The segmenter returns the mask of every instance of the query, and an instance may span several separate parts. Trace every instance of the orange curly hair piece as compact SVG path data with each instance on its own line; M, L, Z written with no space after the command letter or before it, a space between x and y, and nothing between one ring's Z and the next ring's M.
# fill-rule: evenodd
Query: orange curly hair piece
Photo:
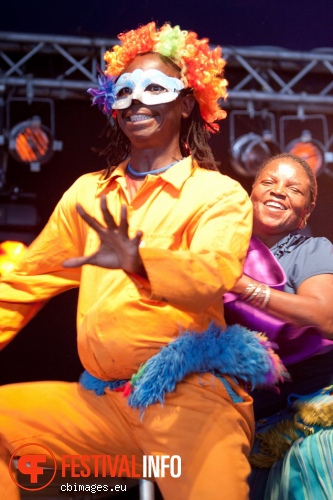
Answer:
M171 59L181 69L181 79L184 83L186 88L192 88L203 118L213 130L218 131L220 126L215 122L226 118L226 111L220 108L219 101L227 97L227 81L222 77L225 64L220 46L210 50L208 38L198 39L196 32L181 30L179 26L172 27L167 22L158 30L154 21L146 25L119 35L120 45L116 45L109 51L105 53L104 58L107 64L105 74L110 77L115 77L120 75L129 63L136 55L151 52L156 52Z

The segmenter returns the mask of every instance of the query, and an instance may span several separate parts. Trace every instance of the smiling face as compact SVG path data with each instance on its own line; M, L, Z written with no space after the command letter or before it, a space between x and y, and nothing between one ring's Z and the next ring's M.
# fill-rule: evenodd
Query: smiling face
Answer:
M308 175L302 166L293 160L285 158L278 158L267 164L265 168L260 173L253 186L251 196L254 212L254 216L253 233L263 241L270 247L293 230L301 227L304 221L314 208L315 203L311 201L311 183Z
M132 147L145 148L159 148L166 144L173 145L178 147L181 121L182 117L187 117L190 113L193 106L193 100L192 96L183 97L181 95L173 101L159 104L145 104L139 100L134 98L126 109L117 109L117 118L119 125L124 133L130 140ZM170 63L164 62L158 54L154 53L150 53L135 57L125 69L123 73L137 75L137 70L156 70L170 77L179 78L179 70ZM168 91L156 83L156 84L147 90L156 94ZM192 101L188 98L191 97Z

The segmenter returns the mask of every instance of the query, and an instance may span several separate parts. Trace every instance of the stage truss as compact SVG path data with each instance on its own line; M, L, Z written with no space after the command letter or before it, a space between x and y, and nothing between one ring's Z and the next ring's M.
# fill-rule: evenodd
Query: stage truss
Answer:
M300 106L305 112L333 114L333 49L319 49L309 52L299 52L273 47L223 47L223 55L227 62L226 75L229 82L228 98L224 106L230 109L264 109L298 113ZM114 39L0 32L0 91L3 97L16 95L31 99L37 96L45 96L57 99L89 99L85 91L96 84L98 69L104 66L103 53L118 42Z

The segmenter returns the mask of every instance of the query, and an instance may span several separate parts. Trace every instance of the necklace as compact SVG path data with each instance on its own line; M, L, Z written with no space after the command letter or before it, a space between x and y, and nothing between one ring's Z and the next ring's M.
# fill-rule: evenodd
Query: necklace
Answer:
M184 158L182 158L178 160L164 167L163 167L153 170L145 172L138 172L131 168L130 163L128 163L127 168L130 173L138 177L144 177L149 174L155 175L153 174L158 174L165 171L183 159Z

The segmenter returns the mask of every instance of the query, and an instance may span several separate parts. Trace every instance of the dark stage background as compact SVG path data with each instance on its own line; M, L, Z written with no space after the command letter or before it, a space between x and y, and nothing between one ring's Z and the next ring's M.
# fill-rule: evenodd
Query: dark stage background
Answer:
M84 36L103 36L114 38L120 32L154 20L161 25L166 21L197 31L200 37L208 36L213 43L223 46L276 46L294 50L306 51L322 47L333 47L333 8L331 0L308 1L227 0L205 1L153 2L145 0L140 2L88 1L52 1L9 2L1 6L0 31L58 34ZM18 185L25 191L35 193L39 219L39 229L44 225L61 195L80 174L104 168L104 159L92 150L106 145L100 135L104 126L104 118L98 110L90 106L88 99L72 101L55 101L56 138L63 141L63 151L55 153L49 163L42 165L40 173L29 172L29 168L10 160L8 171L8 182ZM51 300L0 355L0 383L45 379L76 380L82 369L76 353L75 322L77 291L73 290ZM318 178L319 184L319 202L309 221L313 234L327 237L333 240L332 208L333 204L333 177L323 176ZM237 176L230 166L229 157L229 124L228 119L221 123L221 133L212 138L211 144L216 158L220 163L221 171L237 179L249 192L252 180Z

